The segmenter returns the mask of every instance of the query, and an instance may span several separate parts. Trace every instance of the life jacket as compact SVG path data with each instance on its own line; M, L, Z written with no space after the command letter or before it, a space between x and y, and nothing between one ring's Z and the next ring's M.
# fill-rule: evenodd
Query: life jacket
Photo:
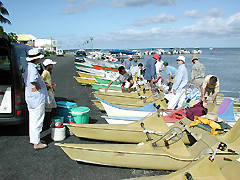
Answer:
M222 134L224 132L222 131L221 130L221 126L217 123L214 121L207 118L203 118L195 116L194 118L194 122L193 122L188 126L192 127L198 125L200 123L205 124L211 127L211 131L210 133L214 135L218 134Z
M194 120L194 116L198 116L199 117L203 115L206 115L208 111L207 108L206 109L203 105L203 102L202 101L196 104L192 107L188 108L186 112L186 117L193 121Z

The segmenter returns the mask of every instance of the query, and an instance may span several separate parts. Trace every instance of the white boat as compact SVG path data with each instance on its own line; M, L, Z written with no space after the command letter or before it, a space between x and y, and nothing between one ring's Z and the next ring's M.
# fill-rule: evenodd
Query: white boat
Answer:
M140 108L128 108L115 105L112 104L107 102L100 98L96 97L100 101L104 108L108 116L113 116L130 117L145 117L152 114L154 112L156 112L156 106L155 108L154 103L151 103L147 105Z
M129 124L134 122L137 121L144 119L143 117L130 117L114 116L100 116L103 118L109 123L107 124Z

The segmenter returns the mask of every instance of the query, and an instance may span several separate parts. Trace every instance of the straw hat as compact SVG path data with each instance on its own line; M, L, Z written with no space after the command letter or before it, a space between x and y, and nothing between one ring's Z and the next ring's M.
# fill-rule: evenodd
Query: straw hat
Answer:
M31 49L28 51L28 57L26 59L27 61L31 61L37 59L41 59L45 56L40 52L39 51L39 50L35 48Z
M217 115L217 114L209 112L209 114L208 112L205 116L201 116L201 117L206 118L212 120L216 122L219 122L220 120Z

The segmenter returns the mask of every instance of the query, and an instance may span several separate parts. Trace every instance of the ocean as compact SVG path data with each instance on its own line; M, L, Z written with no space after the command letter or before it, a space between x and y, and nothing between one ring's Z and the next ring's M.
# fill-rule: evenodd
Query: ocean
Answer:
M240 48L213 48L213 51L208 48L201 48L202 52L202 53L197 55L199 59L200 62L205 65L206 71L206 75L210 75L208 74L214 75L219 78L220 82L220 91L224 93L226 96L239 97L240 93ZM167 61L168 62L170 66L178 67L176 61L176 60L179 55L161 55L163 61ZM193 55L194 54L185 54L186 60L186 66L188 70L189 78L191 73L192 63L191 59ZM137 63L141 62L145 65L146 60L152 57L150 56L144 56L144 59L142 59ZM167 77L166 76L163 72L163 76Z

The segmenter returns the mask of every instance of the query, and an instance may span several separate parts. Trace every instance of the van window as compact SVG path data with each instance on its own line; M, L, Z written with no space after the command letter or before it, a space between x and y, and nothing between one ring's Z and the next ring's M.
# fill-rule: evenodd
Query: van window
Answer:
M1 54L0 57L0 85L10 85L12 84L12 80L11 65L9 57L10 56L4 55Z

